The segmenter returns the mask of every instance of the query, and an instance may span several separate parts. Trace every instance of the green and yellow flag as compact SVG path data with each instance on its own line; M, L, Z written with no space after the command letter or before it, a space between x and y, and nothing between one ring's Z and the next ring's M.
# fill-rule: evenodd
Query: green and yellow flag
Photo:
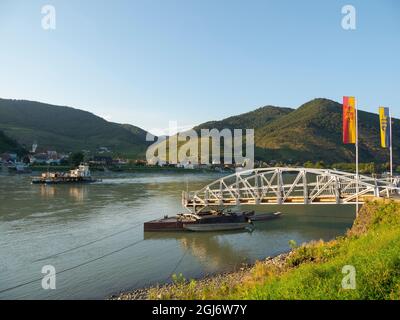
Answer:
M389 109L384 107L380 107L379 110L380 124L381 140L381 144L382 148L388 148L390 145L390 118Z

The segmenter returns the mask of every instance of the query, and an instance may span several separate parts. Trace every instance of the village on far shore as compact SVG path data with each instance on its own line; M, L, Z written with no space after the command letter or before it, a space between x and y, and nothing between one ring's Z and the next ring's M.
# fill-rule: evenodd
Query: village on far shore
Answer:
M190 170L204 172L217 172L226 173L233 172L238 169L242 170L249 165L246 157L240 162L233 160L232 163L225 162L223 157L218 161L211 161L207 164L200 161L194 161L194 159L189 157L184 160L173 163L154 157L148 160L143 157L130 158L118 155L109 147L103 146L94 151L84 149L80 151L70 152L51 150L46 150L46 148L38 148L38 144L34 142L29 150L22 154L14 152L5 152L0 155L0 168L6 168L9 172L20 173L29 173L33 171L52 171L67 170L75 168L80 164L84 163L88 165L92 171L136 171L149 170L182 171ZM321 160L300 162L289 159L284 160L286 161L276 160L264 161L256 158L254 161L254 168L277 167L302 167L307 168L330 169L353 172L355 169L355 163L327 163ZM388 174L389 168L389 163L359 163L360 173L365 174L380 175L384 176ZM395 173L400 173L400 165L394 168Z
M76 166L83 162L89 165L92 170L97 170L102 171L105 169L120 171L128 170L134 168L172 169L195 170L208 170L220 172L233 171L239 167L244 167L247 162L237 163L224 163L223 159L220 163L213 162L208 164L197 163L188 159L184 161L173 163L155 158L149 160L143 159L130 159L114 155L112 150L108 147L100 147L94 152L87 150L83 150L76 152L59 152L55 150L42 150L38 151L38 144L33 144L31 149L28 153L21 155L14 152L5 152L0 155L0 163L11 171L15 171L18 173L27 173L33 170L48 170ZM274 161L267 163L258 161L256 166L269 165L274 165L278 163Z

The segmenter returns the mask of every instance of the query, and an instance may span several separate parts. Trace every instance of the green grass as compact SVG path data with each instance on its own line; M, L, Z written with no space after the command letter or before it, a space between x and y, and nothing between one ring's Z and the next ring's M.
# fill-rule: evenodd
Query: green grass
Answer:
M244 280L238 284L230 285L229 282L216 284L211 283L206 287L196 288L194 283L188 284L179 284L171 288L167 295L161 298L200 299L339 299L370 299L374 300L389 299L400 299L400 203L393 203L373 202L365 205L351 230L345 236L329 242L318 241L295 248L283 264L278 266L259 262L254 266ZM341 284L344 276L341 269L347 265L354 266L356 271L356 289L343 289Z

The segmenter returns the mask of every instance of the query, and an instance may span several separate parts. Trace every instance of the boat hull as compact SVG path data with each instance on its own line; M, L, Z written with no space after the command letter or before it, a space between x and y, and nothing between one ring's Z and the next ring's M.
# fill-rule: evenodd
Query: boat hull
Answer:
M155 220L147 222L144 223L144 231L147 232L169 231L183 231L183 223L175 218L164 218L166 219Z
M52 179L45 179L40 178L36 179L32 179L32 184L86 184L90 183L101 182L101 180L97 179L58 179L60 178Z
M247 222L240 222L236 223L232 222L234 223L222 223L192 224L183 224L183 228L186 230L200 232L224 231L235 230L240 230L248 228L252 227L251 226L251 224Z
M251 216L249 216L250 220L254 222L259 221L265 221L274 219L279 217L280 215L281 217L281 212L277 212L273 213L267 213L255 214Z

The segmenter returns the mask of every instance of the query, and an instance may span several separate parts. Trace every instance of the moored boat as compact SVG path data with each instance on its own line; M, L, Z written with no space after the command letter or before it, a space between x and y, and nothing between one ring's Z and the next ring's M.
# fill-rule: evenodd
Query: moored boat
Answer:
M173 217L165 216L163 218L150 221L144 223L144 231L147 232L182 231L220 231L248 229L253 229L253 222L266 221L279 217L282 212L266 213L261 213L255 214L255 211L243 212L233 212L229 211L225 212L221 211L207 211L207 212L179 214Z
M89 183L98 182L102 180L92 178L90 170L88 165L81 164L77 169L71 170L67 173L61 172L48 172L44 173L39 177L34 177L31 179L32 184L54 184L77 183Z
M196 213L177 214L179 215L172 217L165 216L164 218L154 220L144 223L144 232L153 231L184 231L188 230L199 231L234 230L243 229L251 222L249 218L254 212L225 213L218 211L208 211L210 212Z

